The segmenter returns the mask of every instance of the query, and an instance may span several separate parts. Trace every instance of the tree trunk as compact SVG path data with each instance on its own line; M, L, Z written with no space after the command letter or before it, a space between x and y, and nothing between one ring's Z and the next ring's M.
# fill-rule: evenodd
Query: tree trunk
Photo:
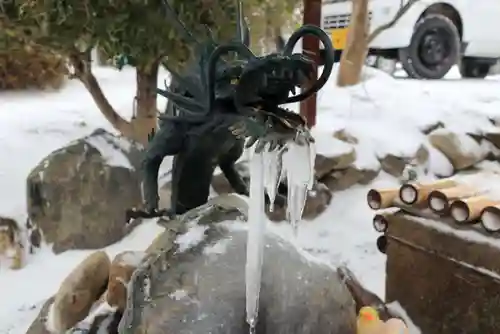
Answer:
M337 85L341 87L354 85L360 82L362 70L367 55L368 47L367 39L368 37L368 0L353 0L353 8L349 28L346 47L342 53L337 81Z
M134 139L131 127L129 122L124 119L116 112L107 99L104 94L95 76L91 73L86 73L84 76L79 78L91 95L94 101L103 115L112 125L118 131L125 136L129 138Z
M144 144L148 143L148 134L157 129L157 118L158 114L157 103L157 95L156 93L159 67L159 62L155 62L149 66L143 67L137 67L136 72L136 80L137 84L136 97L136 106L135 113L130 123L132 128L133 137L140 142Z
M157 127L157 116L158 112L156 104L156 94L158 71L160 62L156 61L149 66L141 67L136 67L136 80L137 86L136 91L135 112L130 122L121 117L114 109L105 96L97 80L91 70L91 51L84 53L80 53L76 52L69 55L69 59L74 71L71 76L80 80L84 85L91 95L94 101L108 122L124 136L145 145L148 143L148 134Z

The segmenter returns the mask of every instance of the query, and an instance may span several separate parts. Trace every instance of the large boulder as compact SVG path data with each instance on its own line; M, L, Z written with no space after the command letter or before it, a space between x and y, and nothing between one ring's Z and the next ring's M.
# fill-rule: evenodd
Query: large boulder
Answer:
M58 253L71 249L98 249L119 241L128 231L125 227L125 212L127 208L139 207L142 202L140 173L141 146L113 135L101 129L87 136L77 140L52 153L40 162L30 173L27 180L28 200L28 212L31 223L42 232L45 242L53 244L53 251Z
M120 324L120 333L165 333L192 334L219 333L246 334L250 331L245 320L245 269L247 232L245 223L235 220L240 212L220 200L218 205L209 204L199 210L199 216L190 222L168 222L168 229L156 239L140 266L134 273L130 282L127 306ZM354 334L356 330L355 303L347 288L335 270L326 264L306 256L292 244L271 232L265 232L265 250L259 308L260 312L256 334L328 334ZM226 202L237 196L226 196ZM239 197L240 205L244 200ZM249 208L239 209L244 212Z
M86 318L97 300L104 294L108 280L110 269L110 260L105 252L101 251L97 251L85 258L79 265L75 267L63 281L55 295L47 300L41 309L38 315L27 330L27 334L50 334L63 333L71 329L81 321Z

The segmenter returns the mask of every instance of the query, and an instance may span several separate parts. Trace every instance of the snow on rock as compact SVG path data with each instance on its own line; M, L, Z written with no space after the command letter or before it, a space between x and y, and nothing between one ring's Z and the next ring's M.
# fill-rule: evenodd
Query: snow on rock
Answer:
M467 134L454 132L448 129L438 129L429 134L429 140L432 145L446 156L451 162L455 170L461 170L472 166L485 158L491 150L491 143L484 141L479 142Z
M133 144L123 139L121 139L103 130L99 130L84 139L85 141L99 151L102 157L109 166L122 167L130 169L134 169L129 159L125 154L130 152Z
M315 145L316 153L324 156L328 158L338 157L342 155L349 154L353 151L353 146L349 144L334 137L333 131L326 131L322 129L317 128L313 128L311 132L315 140Z
M107 303L121 311L125 310L128 287L128 285L133 273L140 264L146 253L142 251L126 251L116 255L111 264L107 289L106 299Z
M223 254L227 251L227 247L229 242L229 240L225 239L221 239L214 244L206 247L203 251L205 255Z
M428 168L429 172L439 177L448 177L454 174L454 169L453 165L450 161L441 151L437 149L434 146L427 144L426 146L429 153Z
M205 234L209 226L203 225L198 225L198 220L196 220L189 223L188 229L186 233L180 235L176 238L176 242L178 245L178 252L184 252L197 245L204 240Z
M51 244L54 251L58 253L71 249L95 249L104 247L120 240L129 230L124 227L124 213L128 208L138 207L142 204L141 177L139 173L140 151L132 149L125 150L116 136L103 130L96 130L90 135L79 139L53 152L32 169L26 181L28 191L27 195L28 213L31 223L41 231L45 242ZM88 143L96 145L98 149Z
M389 310L391 313L402 318L406 325L407 325L409 332L408 334L421 334L421 331L419 327L415 325L415 324L408 315L407 313L398 301L392 301L394 302L387 303L386 306Z

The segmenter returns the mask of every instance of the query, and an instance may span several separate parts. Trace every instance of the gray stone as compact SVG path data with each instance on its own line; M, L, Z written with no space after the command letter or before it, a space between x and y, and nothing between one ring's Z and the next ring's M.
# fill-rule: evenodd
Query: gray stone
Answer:
M245 320L245 270L247 233L244 222L235 221L235 209L228 208L232 205L220 206L207 205L200 213L201 219L187 224L175 221L166 223L168 230L155 241L148 251L148 256L132 277L127 307L120 325L119 333L178 334L227 334L247 334L249 330ZM334 268L306 256L292 244L271 232L267 232L265 238L265 252L259 308L260 312L256 334L356 334L356 317L354 300Z
M54 252L58 253L72 249L98 249L119 241L128 233L125 222L125 209L140 206L142 202L139 169L141 158L141 146L100 129L89 135L75 141L52 153L40 162L30 173L27 180L28 196L27 200L29 217L34 230L39 229L46 242L52 243Z

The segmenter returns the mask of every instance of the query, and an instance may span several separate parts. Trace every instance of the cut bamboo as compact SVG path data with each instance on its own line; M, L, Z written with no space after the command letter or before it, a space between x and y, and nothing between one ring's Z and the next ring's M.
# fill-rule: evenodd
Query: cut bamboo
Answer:
M386 232L388 227L388 221L385 214L376 214L373 219L373 226L375 230L376 231L382 233Z
M496 233L500 232L500 204L496 204L498 205L491 206L487 206L483 211L481 215L480 220L482 226L487 232L492 233Z
M395 188L391 189L384 189L380 190L372 189L368 192L367 197L368 204L371 209L376 210L388 208L394 206L394 200L398 197L399 189Z
M458 223L465 223L476 222L480 217L482 213L486 207L499 204L499 201L494 201L487 197L483 196L476 196L465 199L457 200L453 202L450 206L450 216Z
M440 215L445 215L449 214L450 205L453 201L470 197L477 196L479 192L475 189L469 186L456 186L454 187L436 190L431 191L428 196L427 202L430 209L434 212Z
M424 184L418 183L410 183L402 185L400 189L399 194L400 200L404 203L408 205L419 205L425 203L430 192L434 190L444 189L454 187L458 184L453 180L448 179L444 179L433 183Z
M376 241L377 247L377 248L381 253L386 254L388 241L386 236L384 235L382 235L378 237Z

